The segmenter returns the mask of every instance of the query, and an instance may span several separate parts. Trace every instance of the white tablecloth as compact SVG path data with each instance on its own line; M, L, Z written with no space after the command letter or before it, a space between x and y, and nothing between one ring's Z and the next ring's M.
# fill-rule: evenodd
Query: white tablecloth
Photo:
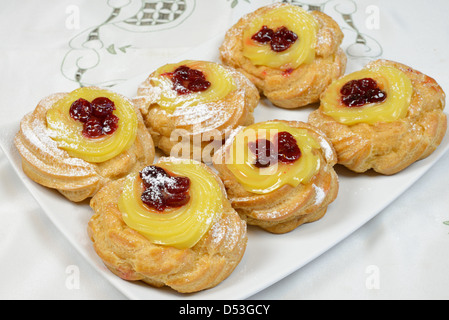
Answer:
M152 71L153 66L163 63L215 36L222 34L243 14L272 1L268 0L105 0L101 1L71 0L10 1L0 0L0 60L1 80L0 125L17 121L26 113L32 110L40 99L53 92L70 91L82 85L115 86L135 76ZM313 261L284 279L251 297L252 299L449 299L449 226L443 222L449 221L449 155L446 154L414 185L368 223ZM17 177L4 154L0 150L0 299L127 299L93 269L50 221ZM317 8L333 16L345 32L344 48L353 60L353 67L362 66L369 60L381 57L405 63L433 77L449 92L449 81L446 74L449 69L448 53L449 20L445 17L449 4L446 0L421 1L353 0L293 1L308 8Z

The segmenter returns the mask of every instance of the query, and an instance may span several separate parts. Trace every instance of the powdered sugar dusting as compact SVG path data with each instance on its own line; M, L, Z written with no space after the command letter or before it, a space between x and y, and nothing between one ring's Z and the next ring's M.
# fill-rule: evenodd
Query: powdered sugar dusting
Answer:
M241 221L240 218L236 219L237 214L236 212L234 217L228 214L224 215L219 222L215 223L211 228L210 233L213 243L216 247L220 246L229 252L234 250L241 242L242 236L246 235L246 231L245 222ZM245 230L242 230L243 227Z

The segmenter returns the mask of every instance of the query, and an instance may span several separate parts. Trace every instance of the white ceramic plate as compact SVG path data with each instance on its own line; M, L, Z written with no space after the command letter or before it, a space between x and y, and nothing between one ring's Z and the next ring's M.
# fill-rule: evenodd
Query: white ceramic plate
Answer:
M68 201L57 192L38 185L25 176L21 170L20 157L13 144L13 138L18 129L19 123L14 123L2 129L0 136L0 144L17 174L51 220L80 253L93 265L95 269L125 295L132 299L245 299L264 289L300 268L345 238L375 216L418 180L449 148L449 139L447 135L441 145L430 157L414 164L402 172L393 176L383 176L370 173L364 174L355 174L341 167L336 167L340 181L339 194L335 202L331 204L325 217L316 222L301 226L288 234L274 235L253 227L248 228L248 247L241 262L230 277L214 288L193 294L179 294L168 288L156 289L139 282L127 282L117 277L107 270L93 249L86 232L87 224L92 212L87 202L80 204L75 204ZM277 108L264 100L255 111L256 122L272 119L282 119L306 121L311 109L287 110ZM215 38L176 60L167 62L175 62L187 59L198 59L218 61L218 47L223 38ZM137 87L153 69L148 72L113 89L131 97L135 95Z

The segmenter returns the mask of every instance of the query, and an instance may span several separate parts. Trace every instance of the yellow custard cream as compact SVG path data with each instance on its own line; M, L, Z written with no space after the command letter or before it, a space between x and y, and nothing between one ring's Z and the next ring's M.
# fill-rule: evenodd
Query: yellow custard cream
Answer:
M347 75L335 81L328 87L321 100L321 104L320 108L323 114L327 115L344 124L351 125L359 123L366 123L371 124L379 122L391 122L406 117L413 92L412 83L405 73L396 68L388 66L376 66L374 67L369 67ZM347 107L341 101L341 95L340 90L349 81L362 79L364 78L371 78L375 80L379 88L386 93L386 98L383 102L375 103L370 103L360 107Z
M295 187L302 183L307 184L318 171L320 167L320 158L317 154L316 149L320 149L320 144L304 129L300 129L291 127L282 122L272 121L258 123L249 126L237 134L226 156L226 166L233 174L239 182L247 191L258 194L266 194L275 190L286 184ZM264 139L272 141L276 134L284 131L289 133L294 137L301 152L301 157L293 163L285 163L277 162L266 168L259 168L255 166L256 156L249 149L248 144L259 139Z
M186 60L175 64L168 64L156 70L155 75L151 80L152 85L159 88L155 103L168 112L172 113L177 108L181 106L194 106L199 104L212 102L220 100L224 98L231 92L236 90L236 85L231 72L219 64L211 62L203 61ZM205 76L206 80L210 82L210 86L207 90L198 92L193 92L185 94L180 94L173 88L174 84L171 78L171 73L175 72L176 68L186 65L188 68L201 71Z
M300 65L312 62L315 57L315 47L318 28L318 24L314 17L305 10L297 6L291 5L275 8L260 16L253 20L250 25L245 31L243 35L243 55L249 59L255 65L265 66L273 68L292 69L297 69ZM259 32L264 25L273 30L276 30L282 27L285 27L296 34L298 38L292 46L283 52L276 52L272 50L269 44L262 44L252 39L253 35Z
M138 122L134 107L131 102L125 99L117 94L107 90L86 87L78 89L70 93L55 103L47 113L47 125L51 138L57 142L59 148L67 151L70 156L80 158L86 161L94 163L99 163L111 159L129 148L134 142L136 138ZM85 137L82 133L83 127L82 123L71 118L70 113L70 108L73 102L81 98L91 101L99 97L106 97L113 101L116 109L112 113L118 117L118 128L113 134L94 139Z
M126 179L122 194L119 200L119 206L123 219L128 226L142 234L153 243L175 247L179 249L191 248L205 235L214 221L219 218L223 210L223 192L214 175L194 160L162 160L156 165L176 175L190 178L189 202L182 207L165 209L162 213L144 204L140 197L143 189L142 181L138 175L131 175Z

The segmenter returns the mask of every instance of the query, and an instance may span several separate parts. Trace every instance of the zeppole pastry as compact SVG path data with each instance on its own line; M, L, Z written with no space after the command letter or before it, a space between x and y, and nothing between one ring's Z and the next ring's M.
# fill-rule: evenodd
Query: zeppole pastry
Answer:
M226 197L224 186L216 174L203 163L193 160L162 157L157 163L146 167L138 173L110 183L96 194L90 202L95 213L88 224L88 230L96 251L106 265L113 273L126 280L136 281L140 280L156 287L168 286L179 292L187 293L203 290L217 285L231 274L244 255L247 241L246 224L232 207Z
M145 126L139 112L129 99L111 91L93 87L85 87L66 93L53 94L41 100L33 112L26 115L20 123L20 129L15 138L15 144L22 158L22 166L24 173L37 183L57 190L71 201L78 202L92 196L107 182L124 176L134 170L139 170L154 159L155 151L152 139Z
M231 204L248 224L258 226L273 233L286 233L305 223L315 221L323 217L329 204L334 201L338 193L339 182L333 167L337 160L334 149L323 133L307 123L296 121L273 120L265 122L256 123L245 128L240 128L213 157L213 163L226 188Z
M401 63L385 60L377 60L370 63L363 69L347 75L337 80L322 94L320 108L309 115L309 122L322 130L332 142L338 155L338 162L353 171L360 173L372 169L379 173L387 175L395 174L421 159L428 157L440 144L447 130L447 120L443 110L445 106L445 94L436 81L428 76Z
M156 146L163 151L165 155L186 158L192 158L206 162L210 162L210 157L221 144L228 132L241 125L248 125L254 122L253 111L259 101L259 93L253 84L242 74L233 69L214 62L187 60L172 64L168 64L155 71L140 85L135 102L139 107Z
M345 73L347 59L345 53L339 48L344 36L338 25L332 18L321 12L316 11L308 12L298 6L280 3L276 3L261 8L243 17L232 27L227 32L223 43L220 48L221 59L224 64L231 66L245 74L274 105L285 108L296 108L319 102L319 96L332 81Z

